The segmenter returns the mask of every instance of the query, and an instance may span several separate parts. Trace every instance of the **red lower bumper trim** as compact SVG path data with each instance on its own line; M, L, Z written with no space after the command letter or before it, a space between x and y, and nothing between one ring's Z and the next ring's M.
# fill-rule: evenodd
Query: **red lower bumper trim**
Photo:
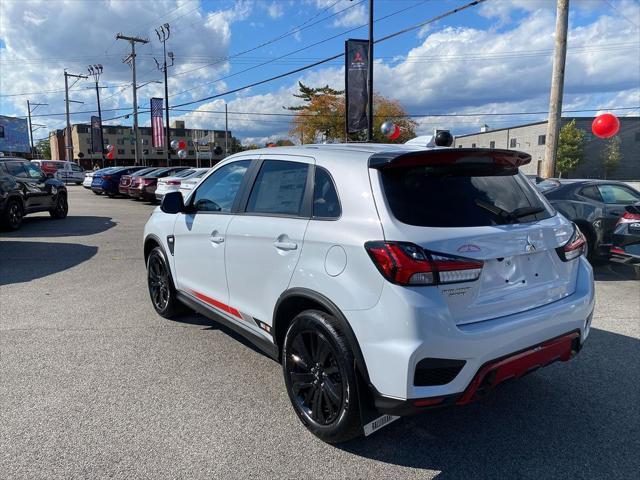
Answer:
M548 341L520 352L484 365L475 376L461 397L456 403L462 405L472 402L482 397L486 392L499 384L509 380L518 378L538 368L543 367L558 360L566 361L572 358L576 352L574 347L579 336L579 332L573 332Z

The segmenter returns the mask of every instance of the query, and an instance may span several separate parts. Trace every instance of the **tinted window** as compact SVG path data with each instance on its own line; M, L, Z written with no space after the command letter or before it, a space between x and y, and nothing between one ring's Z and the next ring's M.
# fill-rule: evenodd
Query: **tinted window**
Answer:
M25 169L29 177L35 179L39 179L43 177L44 175L41 169L38 167L29 163L24 163L23 166Z
M315 172L313 210L313 216L317 218L338 218L341 214L341 208L335 186L331 177L328 171L320 167L316 167Z
M516 175L496 175L481 171L466 175L447 167L429 166L418 166L403 168L389 168L380 172L385 194L392 212L399 221L412 225L436 227L467 227L529 222L550 217L549 213L535 192L534 188L524 176ZM535 209L543 209L538 213L528 213Z
M5 162L5 166L8 172L15 177L26 178L28 177L27 173L23 166L21 162Z
M618 185L599 185L598 188L605 204L628 204L640 201L640 196L629 189Z
M596 201L601 202L603 201L598 190L595 186L584 187L580 192L580 194L585 197Z
M71 167L73 171L80 171L80 172L84 170L79 166L75 164L72 164Z
M301 216L308 172L309 164L295 162L271 160L266 160L262 165L248 201L246 212Z
M251 160L243 160L227 164L219 168L203 181L194 194L192 204L198 211L230 212L237 193L243 178L250 164Z

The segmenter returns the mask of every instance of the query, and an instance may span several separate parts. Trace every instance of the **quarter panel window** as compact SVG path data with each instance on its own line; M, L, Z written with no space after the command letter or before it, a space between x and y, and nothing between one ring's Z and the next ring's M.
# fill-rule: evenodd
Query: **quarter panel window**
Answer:
M241 184L243 178L252 160L240 160L242 161L233 162L223 166L218 169L202 182L195 192L193 196L192 206L198 211L204 211L228 213L230 212Z
M260 213L267 214L300 216L302 212L306 187L309 165L304 163L274 160L267 160L263 163L251 192L246 210L249 213Z
M321 167L316 167L315 172L313 210L313 216L316 218L339 218L341 214L341 207L334 183L328 171Z

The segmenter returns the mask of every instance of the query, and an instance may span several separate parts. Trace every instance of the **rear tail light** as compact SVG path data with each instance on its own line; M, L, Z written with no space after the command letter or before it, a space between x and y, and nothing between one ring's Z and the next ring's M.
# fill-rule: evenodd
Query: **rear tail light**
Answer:
M378 269L385 278L391 282L401 285L430 285L465 282L477 280L482 272L483 262L471 259L429 252L414 244L403 242L392 242L375 241L364 244L366 249Z
M165 182L169 185L179 186L181 183L181 181L177 180L173 180Z
M625 211L625 213L618 220L616 226L622 224L639 222L640 220L640 214L628 212L629 211Z
M106 180L109 180L113 177L110 175L103 175L102 178Z
M587 242L585 237L577 226L574 224L574 231L569 241L563 246L556 248L556 250L562 261L569 261L575 259L584 253Z

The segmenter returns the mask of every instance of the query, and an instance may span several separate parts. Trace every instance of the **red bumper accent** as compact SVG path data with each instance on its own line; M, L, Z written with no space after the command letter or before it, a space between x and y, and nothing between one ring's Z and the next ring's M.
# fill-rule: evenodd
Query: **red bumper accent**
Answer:
M548 341L520 352L486 364L479 370L463 394L456 402L459 405L467 404L479 399L490 390L499 384L509 380L518 378L532 371L545 366L558 360L566 361L572 358L577 352L576 345L579 341L579 332L573 332Z

